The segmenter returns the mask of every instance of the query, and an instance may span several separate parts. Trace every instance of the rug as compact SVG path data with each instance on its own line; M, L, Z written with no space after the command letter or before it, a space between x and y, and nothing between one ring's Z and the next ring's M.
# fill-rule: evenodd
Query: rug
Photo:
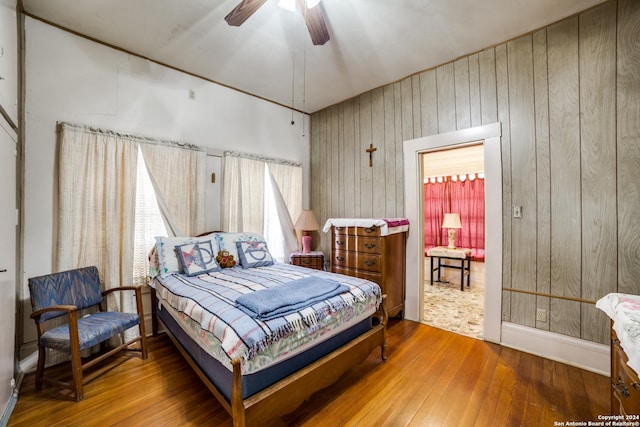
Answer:
M424 286L424 312L423 323L441 329L478 339L483 339L484 290L483 283L472 282L471 287L465 287L465 291L461 291L459 281L454 280L448 283L434 281L433 286L427 281Z

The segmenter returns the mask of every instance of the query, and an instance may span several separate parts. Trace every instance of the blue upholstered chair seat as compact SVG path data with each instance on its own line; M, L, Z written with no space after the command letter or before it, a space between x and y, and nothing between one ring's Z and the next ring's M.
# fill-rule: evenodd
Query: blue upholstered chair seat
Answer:
M138 314L132 313L108 312L100 312L78 319L78 330L80 349L81 351L94 346L106 340L115 335L119 334L132 327L136 326L139 322L139 318ZM53 348L63 352L70 353L70 348L69 325L65 324L58 327L53 328L43 333L41 337L41 344L46 347Z

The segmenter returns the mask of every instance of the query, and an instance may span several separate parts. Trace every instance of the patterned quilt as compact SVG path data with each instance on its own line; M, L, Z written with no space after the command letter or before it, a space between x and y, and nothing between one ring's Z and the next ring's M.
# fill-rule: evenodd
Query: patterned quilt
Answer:
M271 266L246 269L238 268L226 269L193 277L188 277L181 274L172 274L164 278L157 277L150 284L157 290L159 298L198 324L204 332L210 334L220 341L221 348L229 359L238 358L246 362L273 343L295 335L311 335L337 318L347 321L363 311L363 307L381 304L381 289L377 284L363 279L290 265L277 263ZM235 302L239 296L256 291L273 287L310 276L334 280L348 286L349 291L302 308L286 316L263 321L253 318L238 308Z

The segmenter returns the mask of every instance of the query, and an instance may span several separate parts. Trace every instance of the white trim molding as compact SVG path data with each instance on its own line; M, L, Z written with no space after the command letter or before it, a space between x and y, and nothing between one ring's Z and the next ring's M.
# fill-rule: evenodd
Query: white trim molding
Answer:
M482 143L484 147L485 175L485 235L497 237L485 241L485 274L484 339L491 342L500 343L502 271L502 178L501 151L501 126L500 122L406 141L403 146L404 157L405 215L410 220L410 229L407 240L405 318L419 322L422 318L424 273L422 268L424 255L422 234L422 172L421 155L426 152Z
M610 346L580 339L560 334L507 322L502 322L502 340L501 345L563 363L607 376L610 376Z

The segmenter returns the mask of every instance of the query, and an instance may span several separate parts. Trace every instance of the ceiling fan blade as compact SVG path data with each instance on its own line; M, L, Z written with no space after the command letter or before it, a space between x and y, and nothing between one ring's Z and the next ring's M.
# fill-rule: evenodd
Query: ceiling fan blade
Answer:
M319 4L312 8L306 8L306 0L298 0L298 3L301 9L306 22L307 27L314 45L324 45L330 38L322 10Z
M265 0L242 0L225 18L227 23L232 26L239 26L243 23L267 1Z

